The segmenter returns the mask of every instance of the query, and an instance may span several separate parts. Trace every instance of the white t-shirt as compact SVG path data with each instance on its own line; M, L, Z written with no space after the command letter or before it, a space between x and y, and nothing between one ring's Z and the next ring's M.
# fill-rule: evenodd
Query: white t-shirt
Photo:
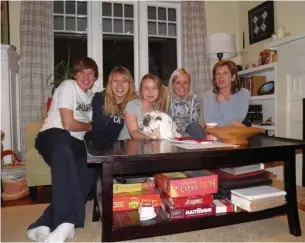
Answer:
M62 82L53 95L53 99L46 119L41 129L43 131L52 128L59 128L64 129L63 127L59 109L62 108L66 108L72 110L74 119L83 122L87 123L91 121L92 117L92 106L91 102L94 94L90 89L86 92L82 91L75 80L67 80ZM72 136L80 140L83 140L86 131L69 131Z

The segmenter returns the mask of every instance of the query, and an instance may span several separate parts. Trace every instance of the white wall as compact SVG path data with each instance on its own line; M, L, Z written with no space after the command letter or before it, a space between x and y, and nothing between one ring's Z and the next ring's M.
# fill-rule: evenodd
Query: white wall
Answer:
M287 31L292 35L304 30L305 30L305 1L301 1L297 2L293 1L274 1L275 31L277 26L283 25ZM257 62L259 53L263 49L264 43L271 41L270 38L253 44L249 46L248 21L248 11L253 8L265 1L239 1L239 21L241 30L245 31L245 49L247 53L244 57L243 63L249 65L253 63Z
M206 1L205 4L207 26L207 30L208 34L217 33L223 33L221 32L227 33L234 34L236 43L237 51L241 51L242 47L242 33L239 29L239 1ZM239 55L237 58L231 59L238 64L242 63L242 59ZM212 60L211 63L211 69L217 61Z

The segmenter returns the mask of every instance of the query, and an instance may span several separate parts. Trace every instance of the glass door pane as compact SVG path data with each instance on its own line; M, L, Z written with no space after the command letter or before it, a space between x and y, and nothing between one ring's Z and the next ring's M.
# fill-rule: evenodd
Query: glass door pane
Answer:
M163 82L167 87L170 76L172 73L177 67L177 48L176 39L172 39L149 37L149 72L158 75L162 80Z
M104 73L103 87L106 87L108 83L108 77L112 69L117 66L123 66L127 68L131 73L134 77L134 51L133 36L127 36L105 35L104 33L103 40L103 75Z

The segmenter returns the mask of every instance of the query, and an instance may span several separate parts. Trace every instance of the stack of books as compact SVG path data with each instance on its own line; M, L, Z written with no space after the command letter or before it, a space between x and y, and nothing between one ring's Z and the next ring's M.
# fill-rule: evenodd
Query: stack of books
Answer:
M236 206L246 211L251 212L259 211L283 205L287 202L285 198L286 192L269 186L257 186L259 187L254 187L232 190L231 193L231 202Z
M264 169L264 164L260 163L246 166L233 167L223 168L217 170L211 171L218 175L219 183L219 190L216 196L220 198L226 197L224 198L230 198L232 188L233 189L237 189L251 187L253 186L270 185L272 184L272 180L270 178L270 173Z

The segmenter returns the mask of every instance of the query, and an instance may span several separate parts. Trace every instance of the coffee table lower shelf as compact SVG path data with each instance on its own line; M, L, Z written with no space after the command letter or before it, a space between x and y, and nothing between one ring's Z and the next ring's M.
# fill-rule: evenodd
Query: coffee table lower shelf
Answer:
M158 236L172 234L181 233L191 231L211 228L218 227L235 224L252 221L269 218L287 213L287 204L282 206L269 209L257 212L247 213L249 212L242 212L218 215L199 218L170 221L164 214L160 213L158 217L152 221L148 222L143 221L141 222L133 222L133 225L128 226L118 227L117 224L116 213L113 214L113 220L116 225L113 227L111 236L109 240L114 241L130 240L134 239ZM134 211L135 215L138 211Z

